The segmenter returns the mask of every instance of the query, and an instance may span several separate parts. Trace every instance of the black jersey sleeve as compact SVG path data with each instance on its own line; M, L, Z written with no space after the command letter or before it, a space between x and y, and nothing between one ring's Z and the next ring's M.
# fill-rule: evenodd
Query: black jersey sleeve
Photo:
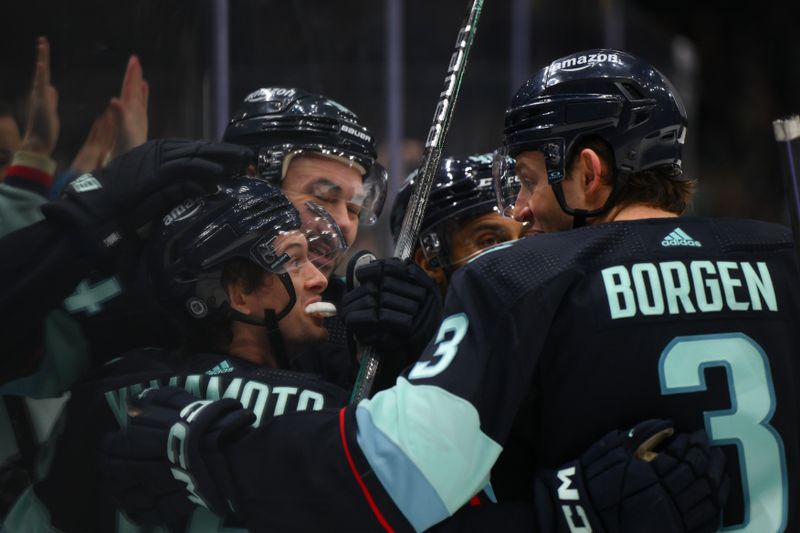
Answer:
M4 354L0 361L0 382L5 382L35 367L37 355L42 353L43 324L45 316L52 310L59 306L91 268L91 262L74 244L68 231L47 221L41 221L6 235L0 239L0 275L6 282L0 293L0 336L4 343Z

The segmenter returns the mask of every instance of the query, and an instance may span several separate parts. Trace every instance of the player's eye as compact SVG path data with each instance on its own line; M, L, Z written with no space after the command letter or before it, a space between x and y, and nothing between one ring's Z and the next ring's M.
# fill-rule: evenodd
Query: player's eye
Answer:
M306 260L306 256L305 253L298 251L294 251L289 253L289 259L287 263L287 267L294 269L299 269L303 265Z
M317 201L328 204L332 203L336 201L336 198L335 198L330 195L323 193L315 193L314 196Z
M520 184L527 192L531 193L536 186L536 180L530 178L526 176L520 176Z
M359 218L360 215L362 210L361 206L350 202L347 203L347 208L349 216L353 218Z
M481 235L476 242L478 248L483 249L505 241L500 236L494 233L487 233Z

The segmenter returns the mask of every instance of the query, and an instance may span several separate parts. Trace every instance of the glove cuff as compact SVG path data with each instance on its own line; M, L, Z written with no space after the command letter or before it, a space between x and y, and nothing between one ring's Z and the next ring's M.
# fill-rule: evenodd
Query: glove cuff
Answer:
M11 165L14 166L16 165L31 168L42 172L52 177L56 169L56 163L52 158L47 155L29 151L20 150L14 153Z
M81 205L68 198L63 198L55 201L46 203L41 206L41 210L45 218L52 221L75 227L87 227L97 222Z
M534 481L533 496L540 530L561 533L605 533L602 523L597 515L591 502L581 466L579 461L572 461L552 470L543 471Z

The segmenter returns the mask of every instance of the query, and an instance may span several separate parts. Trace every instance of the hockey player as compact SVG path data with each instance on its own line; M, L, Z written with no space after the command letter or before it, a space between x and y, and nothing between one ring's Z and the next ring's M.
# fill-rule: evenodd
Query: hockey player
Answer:
M250 147L257 155L257 174L279 187L297 207L311 200L332 215L343 232L349 246L355 241L359 225L370 225L376 222L385 202L387 173L376 160L375 139L352 111L326 96L312 94L299 88L268 87L253 91L246 97L224 133L223 141ZM398 339L407 352L418 355L439 324L441 306L428 280L413 264L396 264L393 268L364 274L365 290L368 286L382 295L367 304L373 316L383 318L369 324L374 346L385 353L398 347ZM325 320L325 324L330 333L329 342L300 355L293 361L296 369L320 374L343 387L351 387L357 368L348 339L350 334L338 315ZM329 283L323 299L341 309L345 290L344 281L333 276L333 264L326 271ZM385 369L380 373L393 381L398 369ZM404 360L393 356L392 360Z
M408 263L392 257L360 268L356 274L348 268L348 291L342 300L341 315L348 330L360 344L376 347L383 358L373 385L373 393L391 386L402 369L415 362L435 331L412 326L402 311L408 311L415 295L422 290L433 292L437 287L443 299L453 273L478 253L491 246L520 238L524 225L499 214L492 178L492 154L480 154L461 159L448 157L440 162L428 201L417 247L414 252L414 261L422 270L414 268ZM392 206L390 224L392 235L397 239L418 174L414 171L407 177ZM425 324L441 320L441 305L429 297L427 305L419 305L412 311L416 321ZM416 286L400 286L396 278L387 283L383 278L387 272L404 274L416 280ZM351 258L351 266L356 263L363 250ZM387 302L387 296L395 296L396 302ZM434 287L425 276L435 283Z
M428 200L414 259L439 286L443 297L454 272L485 249L498 244L519 239L523 234L523 225L512 219L500 215L492 179L493 154L476 154L465 158L446 158L440 162ZM393 238L397 240L418 172L414 171L405 181L392 206L390 225Z
M31 246L48 224L38 224L32 236L18 240L11 237L12 246L3 247L2 273L6 281L0 299L5 305L7 296L23 295L25 307L4 308L2 325L3 357L0 367L0 433L7 436L0 448L0 521L21 491L19 480L31 480L42 471L39 462L47 462L50 430L63 405L60 397L91 364L103 364L110 357L140 345L166 346L175 339L174 329L146 291L130 289L131 283L109 272L101 260L97 260L97 269L88 268L74 288L66 287L62 304L52 309L41 308L64 273L72 268L62 262L47 263L53 248ZM59 136L56 90L50 82L49 42L43 36L37 40L37 58L23 143L14 157L6 179L0 186L0 237L43 220L41 208L61 178L77 177L91 170L113 150L119 154L147 140L147 85L138 59L132 55L125 73L119 95L95 122L89 135L67 171L54 178L55 162L50 158ZM91 263L91 257L60 255L59 260ZM60 233L67 236L71 231L61 226ZM51 263L52 271L42 267ZM34 315L26 315L26 309L33 311Z
M230 178L219 182L219 192L184 201L154 225L149 247L149 268L161 300L187 332L183 353L151 348L133 351L96 370L71 390L63 431L48 476L21 497L4 522L5 530L111 531L124 529L124 517L116 515L93 475L101 434L126 425L126 399L146 388L169 384L183 387L199 398L244 404L250 411L236 419L241 426L256 425L274 416L344 404L348 393L315 376L285 370L286 361L310 345L326 342L327 334L321 320L331 309L320 299L328 281L318 268L338 259L346 248L341 232L326 212L310 202L303 223L299 211L274 187L257 178ZM186 530L197 530L202 524L215 530L224 522L205 511L191 517ZM175 505L186 509L192 503L176 496ZM142 509L142 513L158 513L157 509Z
M212 414L191 419L178 413L189 401L157 391L138 404L141 413L108 446L112 460L164 473L164 462L189 466L194 491L215 496L214 508L225 507L217 479L234 479L237 512L252 524L280 524L284 512L300 521L318 497L332 503L323 514L328 523L367 522L371 515L377 528L423 530L451 514L490 481L504 498L531 497L538 528L544 531L714 531L723 523L755 531L797 531L798 433L798 290L789 230L753 221L676 218L688 196L680 163L687 118L675 90L658 71L634 56L615 50L589 50L558 59L534 75L515 96L506 117L506 152L515 159L522 189L513 214L541 229L586 226L502 245L465 266L453 277L440 330L417 364L405 371L394 387L337 413L312 413L291 427L297 438L285 438L288 428L280 418L221 442L212 437L225 428L225 419ZM615 435L569 464L603 427L629 427L651 412L673 419L677 434L662 441L668 425L652 422ZM184 435L182 455L158 453L148 462L126 460L130 443L145 438L163 451L169 435ZM731 456L732 496L722 516L727 488L717 461L720 448L709 449L702 429ZM631 438L649 442L654 453L635 453ZM250 458L256 454L282 458L256 468ZM335 493L308 482L322 473ZM150 410L167 408L173 414L158 422ZM286 480L278 488L261 482L265 478ZM506 466L491 469L502 452Z
M344 233L349 246L354 242L359 224L370 225L376 222L385 202L387 175L386 170L378 163L374 138L354 113L339 103L325 96L312 94L298 88L269 87L256 90L247 95L225 131L222 141L249 147L256 153L258 174L281 188L288 198L297 205L311 199L331 214Z
M98 249L84 242L85 232L75 230L76 223L86 222L70 216L60 207L86 195L68 188L67 199L44 207L45 220L0 239L2 254L15 259L3 263L3 275L16 281L0 293L0 308L12 318L0 327L8 355L0 365L0 382L35 372L42 352L42 317L61 303L81 321L92 326L88 349L97 360L73 365L79 375L83 368L104 362L100 357L114 356L117 352L100 349L107 345L132 347L129 336L104 325L124 323L125 309L106 312L105 307L115 304L127 285L119 275L93 283L80 277L95 269L118 275L120 264L130 271L137 261L135 250L140 243L141 232L127 229ZM297 89L265 88L248 95L226 131L225 138L238 144L252 147L259 156L258 170L261 176L281 186L291 200L301 206L310 198L328 210L342 227L349 244L355 239L359 223L372 223L380 214L385 194L386 173L375 160L375 145L371 135L354 114L333 100ZM340 322L329 320L327 324L332 333L329 344L295 360L300 369L321 373L334 382L349 385L353 378L351 360L347 352L346 332ZM137 197L125 199L126 209L104 213L109 225L127 226L128 210L153 210L153 201L141 206L136 205ZM132 337L165 339L175 335L167 320L160 319L146 332ZM422 325L411 308L403 315L408 323L432 336L436 326L435 321ZM344 291L343 282L332 280L326 293L326 299L338 304ZM203 179L204 171L190 178L192 167L188 166L186 175L174 170L179 161L170 161L177 180ZM417 288L415 279L395 272L392 282ZM16 253L33 242L43 244L36 250L47 250L46 254ZM31 395L38 385L29 380L16 391ZM120 159L106 175L124 173L126 161ZM87 346L72 342L72 352L87 352ZM238 164L248 164L250 151L240 150L242 157ZM142 192L142 200L155 191L154 184L147 184L148 190ZM47 286L47 294L40 298L28 297ZM418 306L425 305L426 291L415 291L420 297ZM212 154L202 154L206 165L215 164ZM62 242L79 242L78 246L62 250ZM125 251L124 259L108 261L121 250ZM149 299L143 296L138 306L149 305ZM181 195L180 190L173 187L169 193Z
M142 168L127 168L131 159L123 158L69 186L66 197L44 207L44 221L39 210L41 199L27 209L29 226L2 239L3 275L12 280L0 293L0 305L6 319L0 329L4 342L4 357L0 365L0 384L4 393L28 396L59 396L90 367L98 366L121 353L139 345L172 346L178 341L176 327L155 303L137 268L139 251L149 217L156 217L171 203L201 189L209 168L235 170L250 164L250 151L228 146L213 152L205 146L183 141L161 141L132 156L154 173L138 181L130 175ZM283 188L300 207L311 199L333 211L352 242L359 222L370 223L381 213L386 175L375 161L374 139L351 112L332 100L295 89L262 89L248 96L225 134L234 142L253 146L261 156L260 174ZM326 318L329 341L291 359L294 369L322 374L327 380L349 387L356 371L340 319ZM122 97L144 95L144 102L134 101L130 111L142 110L132 121L146 125L146 87L138 61L131 60L123 82ZM35 451L25 428L33 427L26 413L13 415L20 454L32 458ZM400 314L408 326L426 339L434 332L438 319L430 317L424 325L414 306ZM419 290L416 282L402 271L381 278L414 290L421 308L431 291ZM11 502L19 492L15 475L12 489L3 490L7 476L0 468L0 497ZM86 228L105 226L115 230L108 242L96 246L96 236ZM326 292L325 299L339 304L344 284L334 278ZM113 208L103 210L84 205L97 201ZM329 277L333 263L322 266ZM93 189L94 178L105 187ZM131 226L135 218L142 224L138 229ZM6 509L0 502L0 517Z

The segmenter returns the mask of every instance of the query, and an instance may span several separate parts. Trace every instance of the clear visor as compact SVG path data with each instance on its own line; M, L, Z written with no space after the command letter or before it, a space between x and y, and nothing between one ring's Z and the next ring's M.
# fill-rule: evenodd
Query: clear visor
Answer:
M313 179L304 179L299 183L283 184L282 189L288 193L300 194L314 201L332 213L345 208L349 216L357 219L359 224L372 225L377 221L385 201L388 175L384 167L375 161L370 162L369 168L365 168L362 160L350 153L324 145L304 145L300 147L287 144L282 152L281 171L281 180L285 177L293 160L304 155L321 156L338 162L356 171L361 177L360 183L348 178L347 174L318 176ZM259 155L259 166L268 165L276 152L274 147L260 149Z
M494 186L499 214L504 217L513 218L513 212L517 197L520 190L520 181L515 171L515 160L508 155L508 147L503 147L493 152L492 171Z
M300 228L286 231L280 231L278 235L262 239L252 247L251 254L257 263L269 271L277 273L292 272L312 265L328 278L342 259L346 250L346 242L340 229L329 213L318 205L308 202L300 211L302 224Z
M442 268L462 266L477 255L494 246L516 240L522 237L524 229L522 224L511 218L500 216L495 210L469 219L453 220L443 222L425 231L420 238L421 247L426 258L430 264L435 264Z
M521 187L521 183L516 171L516 161L512 154L517 155L523 152L541 152L544 157L548 183L552 185L563 180L565 174L564 167L564 140L560 138L548 138L502 147L494 152L493 157L492 169L495 192L500 213L504 216L514 217L514 209Z

